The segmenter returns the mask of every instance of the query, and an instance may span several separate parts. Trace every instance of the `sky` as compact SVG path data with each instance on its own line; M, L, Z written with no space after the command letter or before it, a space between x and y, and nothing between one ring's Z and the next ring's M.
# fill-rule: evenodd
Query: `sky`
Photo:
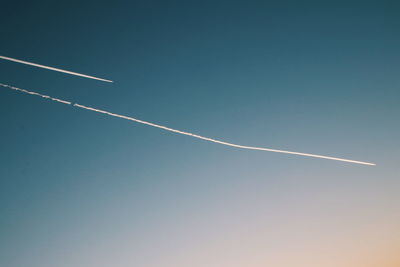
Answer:
M2 3L0 55L115 81L107 83L2 60L0 64L0 82L58 98L233 143L334 156L377 163L370 166L259 151L246 151L203 141L24 94L0 87L0 265L12 267L90 266L147 267L303 267L394 267L400 265L400 137L400 81L398 73L400 58L400 5L395 1L153 1L56 1L38 1L23 3L8 0Z

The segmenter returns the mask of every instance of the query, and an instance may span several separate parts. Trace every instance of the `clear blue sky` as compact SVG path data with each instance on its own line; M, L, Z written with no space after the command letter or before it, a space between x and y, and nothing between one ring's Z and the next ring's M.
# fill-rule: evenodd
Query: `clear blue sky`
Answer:
M183 130L244 145L268 147L335 156L378 163L373 167L264 152L237 150L63 105L0 88L0 265L11 267L91 266L190 267L340 266L359 267L375 262L380 266L398 266L400 207L400 123L400 65L400 5L395 1L114 1L107 2L71 1L34 1L27 3L5 1L2 5L0 55L12 57L113 80L113 85L0 60L0 82Z

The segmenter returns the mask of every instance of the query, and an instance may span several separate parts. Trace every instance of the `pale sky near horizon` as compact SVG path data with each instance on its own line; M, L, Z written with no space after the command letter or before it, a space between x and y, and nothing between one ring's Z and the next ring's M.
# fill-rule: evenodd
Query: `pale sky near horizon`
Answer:
M112 80L112 84L0 60L0 82L29 90L210 137L247 145L324 154L378 163L375 167L272 153L234 149L155 129L0 88L0 237L0 266L20 267L83 266L198 267L321 267L397 267L400 263L400 184L399 91L400 33L399 4L394 1L192 1L119 1L105 2L43 1L21 4L7 1L2 5L0 55Z

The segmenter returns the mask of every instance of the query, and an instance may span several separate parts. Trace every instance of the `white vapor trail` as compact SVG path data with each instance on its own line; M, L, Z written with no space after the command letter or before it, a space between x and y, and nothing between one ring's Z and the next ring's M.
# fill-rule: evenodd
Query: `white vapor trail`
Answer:
M100 78L83 74L78 73L52 67L38 64L21 60L13 58L2 56L0 54L0 59L2 59L15 62L33 66L41 68L47 69L64 73L82 77L93 79L101 81L108 82L112 83L113 81Z
M65 104L71 105L75 107L88 110L107 115L143 124L147 125L161 129L179 134L186 135L191 137L196 138L215 143L238 148L250 150L255 150L282 153L303 156L317 158L346 162L350 163L368 165L373 166L377 164L366 162L340 158L320 155L290 151L259 147L245 146L226 142L202 136L187 132L174 129L164 126L141 120L131 117L113 113L106 111L82 105L75 103L74 105L70 102L44 95L34 92L3 84L0 83L0 86L18 91L32 95L36 95L47 99Z

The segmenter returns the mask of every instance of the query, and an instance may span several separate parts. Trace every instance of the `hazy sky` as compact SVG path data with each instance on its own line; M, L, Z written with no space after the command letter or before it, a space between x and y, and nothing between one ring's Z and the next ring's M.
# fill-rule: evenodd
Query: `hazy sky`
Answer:
M2 3L0 55L11 57L111 80L113 84L64 74L6 61L0 61L0 82L86 105L234 143L335 156L377 163L376 167L257 151L240 150L198 140L23 94L0 87L0 265L11 267L84 267L88 266L149 267L396 267L400 265L400 122L400 18L400 5L395 1L232 1L129 1L125 2L35 1L24 3L9 1Z

